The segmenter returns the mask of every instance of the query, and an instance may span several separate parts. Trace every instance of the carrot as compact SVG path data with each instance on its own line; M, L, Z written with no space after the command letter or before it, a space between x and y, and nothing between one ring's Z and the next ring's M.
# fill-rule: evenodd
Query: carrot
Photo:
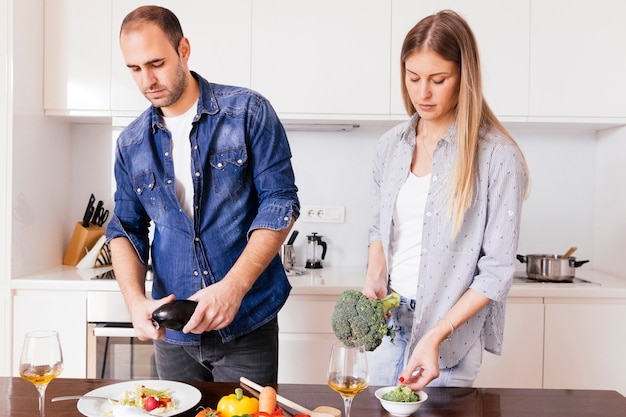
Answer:
M269 386L265 386L259 394L259 412L265 412L269 414L273 413L276 408L276 395L277 395L276 391L273 387Z

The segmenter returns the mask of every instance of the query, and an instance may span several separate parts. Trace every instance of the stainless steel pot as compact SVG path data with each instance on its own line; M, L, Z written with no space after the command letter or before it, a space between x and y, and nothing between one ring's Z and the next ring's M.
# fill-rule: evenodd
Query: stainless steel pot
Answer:
M533 254L529 255L517 255L517 259L522 263L526 263L526 273L529 278L544 281L563 281L572 280L576 274L574 269L590 261L586 260L582 261L576 261L576 258L572 256L565 258L557 254Z

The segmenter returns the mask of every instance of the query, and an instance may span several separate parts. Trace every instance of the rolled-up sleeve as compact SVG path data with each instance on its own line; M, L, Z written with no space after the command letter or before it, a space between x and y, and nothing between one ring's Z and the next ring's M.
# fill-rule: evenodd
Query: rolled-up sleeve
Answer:
M249 149L252 154L251 161L251 169L259 200L258 212L249 229L248 237L253 230L261 228L273 230L283 230L290 226L292 218L297 219L299 215L300 205L297 194L298 189L295 183L295 177L291 162L291 152L286 133L275 112L266 100L260 100L259 104L253 111L250 127Z

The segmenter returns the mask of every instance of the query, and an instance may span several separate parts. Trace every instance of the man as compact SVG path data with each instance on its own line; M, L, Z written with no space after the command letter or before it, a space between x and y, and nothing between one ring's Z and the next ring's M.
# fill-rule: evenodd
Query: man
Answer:
M299 213L299 203L290 159L291 155L285 132L270 104L255 92L242 88L212 84L187 68L191 44L184 36L177 17L170 10L155 6L143 6L128 14L121 25L120 44L125 62L140 90L152 105L122 132L117 143L115 174L117 184L114 215L107 228L115 273L138 337L143 340L154 339L157 372L161 379L182 380L236 381L242 376L268 383L277 382L278 342L277 315L291 289L277 253ZM190 320L180 332L153 327L151 311L176 298L196 300L199 304ZM154 222L154 235L151 245L153 284L152 299L146 298L144 292L150 246L148 230Z

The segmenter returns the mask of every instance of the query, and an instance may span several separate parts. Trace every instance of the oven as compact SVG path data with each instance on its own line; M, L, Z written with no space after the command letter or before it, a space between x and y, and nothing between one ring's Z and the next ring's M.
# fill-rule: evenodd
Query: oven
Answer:
M140 341L135 335L122 295L120 291L88 291L87 298L87 317L88 325L87 348L87 377L130 380L135 379L157 379L152 341Z

